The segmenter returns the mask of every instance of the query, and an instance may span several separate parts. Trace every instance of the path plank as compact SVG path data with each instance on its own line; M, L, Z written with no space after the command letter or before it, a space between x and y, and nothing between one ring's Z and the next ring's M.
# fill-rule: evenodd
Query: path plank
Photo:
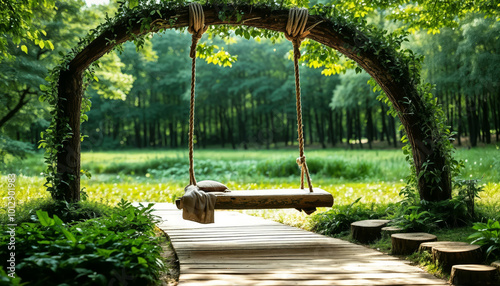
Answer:
M215 215L215 224L205 225L183 220L181 211L177 210L174 204L155 204L155 214L161 217L163 222L158 225L169 235L180 262L179 286L236 285L341 285L357 286L366 285L448 285L446 281L438 279L407 262L362 246L287 226L271 221L234 212L218 211Z

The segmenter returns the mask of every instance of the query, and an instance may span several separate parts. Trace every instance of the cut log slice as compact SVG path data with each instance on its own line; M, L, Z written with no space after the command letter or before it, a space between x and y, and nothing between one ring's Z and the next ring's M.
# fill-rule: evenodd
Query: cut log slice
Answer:
M383 227L381 230L382 237L387 238L388 238L393 234L397 233L401 233L402 231L402 229L398 227L392 226L386 226L388 227Z
M481 263L483 260L483 254L481 250L479 245L466 244L461 246L455 245L443 246L439 246L433 247L432 254L433 260L437 265L442 266L445 271L450 271L453 265L466 264L472 264Z
M434 235L426 233L398 233L391 235L392 249L392 254L399 255L407 255L412 253L418 250L421 243L435 241L437 240L437 237Z
M492 266L498 269L499 273L500 271L500 260L498 261L492 262L491 266Z
M499 286L500 284L497 270L495 267L483 265L471 264L464 264L462 265L454 265L452 268L450 280L451 283L456 286L487 286Z
M433 242L429 242L421 243L419 248L419 252L424 252L424 251L428 252L432 254L432 251L434 247L462 247L470 245L470 244L465 242L447 241L435 241Z
M351 232L353 239L354 239L362 243L368 243L381 238L381 228L385 226L391 221L387 220L362 220L364 221L359 221L351 223Z

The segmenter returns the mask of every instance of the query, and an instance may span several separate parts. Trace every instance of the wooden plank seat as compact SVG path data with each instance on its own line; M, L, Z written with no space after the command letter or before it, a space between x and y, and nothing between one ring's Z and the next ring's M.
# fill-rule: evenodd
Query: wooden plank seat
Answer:
M282 208L313 209L317 207L332 207L334 200L331 194L319 188L313 188L313 192L310 192L309 189L280 189L258 190L231 191L223 192L210 192L216 196L215 209L275 209ZM183 209L183 203L182 198L176 200L176 205L178 209Z

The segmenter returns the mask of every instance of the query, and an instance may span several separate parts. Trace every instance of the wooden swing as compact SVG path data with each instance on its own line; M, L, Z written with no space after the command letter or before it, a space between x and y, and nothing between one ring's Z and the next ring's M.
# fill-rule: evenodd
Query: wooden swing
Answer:
M190 53L192 60L189 131L189 164L190 186L196 186L200 190L213 193L216 197L215 209L264 209L295 208L308 214L313 213L317 207L332 207L334 199L331 194L319 188L313 188L304 153L304 145L299 70L298 63L300 56L300 45L311 29L319 23L313 25L306 29L308 9L291 8L286 28L285 37L293 43L295 80L299 151L299 157L297 161L301 171L301 184L300 189L278 189L264 190L230 191L224 184L213 181L204 181L196 182L194 171L193 147L194 127L195 91L196 45L208 27L204 25L204 16L202 6L198 3L189 3L189 26L188 30L192 35L192 42ZM183 197L175 201L178 209L183 209ZM306 177L309 188L304 189L304 176Z

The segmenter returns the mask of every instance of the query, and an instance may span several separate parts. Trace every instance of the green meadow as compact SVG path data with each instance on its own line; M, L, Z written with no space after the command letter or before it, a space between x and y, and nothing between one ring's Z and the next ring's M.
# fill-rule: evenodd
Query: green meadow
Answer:
M82 152L82 169L92 173L91 179L82 175L82 185L90 200L113 204L123 199L134 201L172 202L183 193L183 189L188 181L188 155L186 150L122 150L118 151L94 152ZM361 202L371 204L396 202L400 200L399 192L404 185L405 178L410 172L409 166L400 150L359 150L337 149L315 149L305 151L314 186L325 189L334 195L336 205L346 205L362 196ZM197 180L210 179L225 183L231 189L238 190L286 188L297 188L299 184L299 170L296 163L297 151L293 149L279 150L241 150L204 149L195 151L195 168ZM456 150L456 157L464 161L465 167L460 177L464 179L479 179L484 189L480 202L495 204L500 200L500 151L498 145L484 148ZM44 187L43 170L44 172L43 154L39 153L22 160L17 158L6 158L6 163L1 169L0 184L3 197L6 190L7 174L16 174L17 196L18 202L49 196Z

